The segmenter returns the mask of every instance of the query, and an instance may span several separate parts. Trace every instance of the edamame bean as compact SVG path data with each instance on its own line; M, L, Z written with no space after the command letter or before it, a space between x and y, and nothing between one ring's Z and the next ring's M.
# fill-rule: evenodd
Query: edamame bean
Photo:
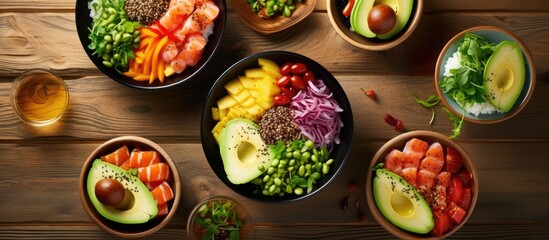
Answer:
M273 167L269 167L267 171L267 175L268 173L269 175L274 173L275 172L275 168Z
M333 164L334 160L332 159L330 159L326 161L326 164L329 166Z
M113 41L112 36L110 35L106 35L102 38L107 42L109 42L109 43Z
M276 177L278 178L274 178L274 183L276 186L280 186L282 184L282 180L281 182L280 178Z
M329 172L329 167L325 162L322 166L322 173L324 174L328 174Z
M104 63L102 64L110 68L111 67L113 66L111 62L107 61L103 61L102 63Z
M279 159L276 159L276 158L272 160L271 163L272 168L273 167L277 167L279 163Z
M288 6L284 6L283 15L283 16L288 17L292 16L291 15L291 11Z
M300 187L298 187L294 189L294 193L297 195L302 195L303 193L303 189Z
M313 155L312 154L311 159L313 162L318 162L318 158L317 155Z
M305 172L305 166L303 165L301 165L298 170L298 175L300 176L304 176Z
M293 158L297 159L301 158L301 154L300 151L296 150L292 153Z

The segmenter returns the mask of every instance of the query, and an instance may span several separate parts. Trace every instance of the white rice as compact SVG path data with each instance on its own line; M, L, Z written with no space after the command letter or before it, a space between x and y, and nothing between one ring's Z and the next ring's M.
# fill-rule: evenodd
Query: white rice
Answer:
M466 103L465 106L460 106L464 108L468 113L472 114L477 117L481 114L491 114L495 112L502 112L495 108L489 103L486 101L482 103ZM452 56L448 58L445 64L443 76L450 76L454 75L449 71L455 69L459 69L461 66L460 60L460 56L457 50Z

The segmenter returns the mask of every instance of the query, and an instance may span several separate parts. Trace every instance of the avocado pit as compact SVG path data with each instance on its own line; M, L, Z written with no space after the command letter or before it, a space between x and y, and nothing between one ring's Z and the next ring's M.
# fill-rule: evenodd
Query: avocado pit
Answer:
M389 6L385 4L378 4L373 6L368 15L367 19L368 25L371 31L376 34L385 34L391 31L395 27L396 23L396 14L394 10Z

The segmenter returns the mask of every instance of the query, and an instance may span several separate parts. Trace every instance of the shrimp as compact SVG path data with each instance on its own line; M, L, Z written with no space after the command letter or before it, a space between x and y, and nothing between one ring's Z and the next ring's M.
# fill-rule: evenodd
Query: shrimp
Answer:
M159 23L165 28L170 31L172 31L176 29L185 20L185 16L175 13L175 12L168 9L168 11L159 19ZM153 27L157 28L159 27L157 27L153 25Z
M185 70L187 66L187 61L186 63L185 55L184 51L182 51L170 62L170 66L174 71L174 72L179 74Z
M169 184L165 181L158 186L152 190L151 191L152 195L155 200L157 205L161 205L174 198L174 194L172 189Z
M140 180L145 183L149 182L164 181L168 179L169 175L169 166L165 163L158 163L145 167L138 168L138 175Z
M169 41L161 50L161 57L163 62L165 63L169 63L176 57L179 52L176 45L173 41Z
M219 13L219 8L213 1L209 0L208 1L204 1L202 5L198 6L195 11L195 13L199 18L203 25L207 25L212 22L216 19Z
M186 38L188 39L184 45L183 53L184 52L185 53L186 61L189 66L193 67L197 65L200 60L203 51L206 44L206 41L204 37L200 34L192 34Z
M130 155L128 147L124 145L113 152L109 154L102 156L101 157L102 160L117 166L121 166L128 158L129 160Z
M404 157L404 153L396 149L394 149L389 152L385 158L385 163L384 161L385 168L386 168L395 173L400 175L402 170L402 164Z

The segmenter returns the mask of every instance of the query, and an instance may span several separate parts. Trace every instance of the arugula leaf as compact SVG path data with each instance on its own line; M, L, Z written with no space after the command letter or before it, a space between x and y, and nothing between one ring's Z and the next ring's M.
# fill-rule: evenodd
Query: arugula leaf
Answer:
M471 104L475 102L481 103L485 101L483 94L484 93L483 84L483 74L486 62L495 49L496 45L473 33L466 33L457 50L460 60L461 68L449 70L452 76L445 76L439 83L440 86L444 93L446 93L462 107L469 103Z
M454 139L459 136L461 132L461 128L463 124L464 117L464 113L463 113L461 118L458 117L449 111L446 107L442 107L442 108L448 115L452 123L454 129L452 130L453 134L448 138L453 139Z
M421 100L414 95L415 96L413 96L416 102L427 108L430 108L432 112L432 116L430 121L429 123L430 125L433 123L435 116L435 111L433 107L437 105L439 103L440 99L439 97L434 95L430 95L426 100Z

